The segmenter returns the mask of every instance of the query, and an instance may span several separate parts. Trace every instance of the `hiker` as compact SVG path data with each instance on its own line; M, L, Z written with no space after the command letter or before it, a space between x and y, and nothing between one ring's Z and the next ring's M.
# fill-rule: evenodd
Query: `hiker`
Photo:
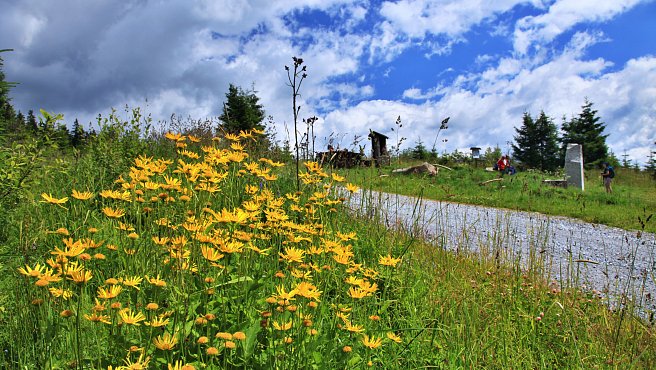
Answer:
M615 176L615 172L613 167L607 162L603 162L602 166L603 170L601 174L605 188L607 193L612 193L612 180Z
M506 155L502 155L502 157L497 161L496 165L496 169L501 172L502 175L506 173L507 173L508 168L509 164L509 161Z

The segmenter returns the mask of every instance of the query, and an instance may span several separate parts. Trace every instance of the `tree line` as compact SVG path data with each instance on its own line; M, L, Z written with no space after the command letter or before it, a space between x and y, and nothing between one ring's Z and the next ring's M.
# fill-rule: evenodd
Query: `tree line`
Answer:
M568 121L564 118L561 128L562 135L558 135L558 130L552 119L542 111L535 120L527 111L523 114L522 124L519 128L515 127L516 134L512 146L514 160L520 162L522 166L543 171L554 171L563 166L566 149L568 144L581 144L583 148L583 160L586 168L592 168L600 166L603 161L616 165L618 164L617 158L610 152L606 143L607 134L604 134L605 125L597 114L597 110L593 109L593 103L586 98L582 110L579 114Z

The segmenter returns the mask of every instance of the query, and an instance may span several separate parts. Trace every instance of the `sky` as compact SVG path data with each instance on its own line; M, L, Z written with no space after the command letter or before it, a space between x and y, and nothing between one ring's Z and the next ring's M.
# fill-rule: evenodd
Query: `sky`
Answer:
M77 119L88 128L99 114L106 116L114 108L125 116L124 107L139 107L156 122L168 121L173 113L180 118L215 119L220 115L229 83L257 93L279 141L293 139L294 129L290 87L284 66L293 66L292 56L303 58L308 73L300 88L299 119L315 116L315 150L323 150L329 142L338 148L371 150L366 137L370 129L389 136L388 146L394 146L402 138L401 150L421 144L440 153L498 146L506 153L525 112L536 118L542 110L560 127L562 120L577 116L587 98L606 127L607 143L617 157L645 163L656 139L656 0L410 0L388 1L348 0L126 0L122 1L98 0L0 0L0 49L12 48L12 52L2 53L6 80L20 83L11 92L13 107L26 113L29 109L63 113L67 124ZM450 116L448 129L439 131L441 121ZM298 130L303 133L306 127L300 122ZM399 116L403 126L394 125Z

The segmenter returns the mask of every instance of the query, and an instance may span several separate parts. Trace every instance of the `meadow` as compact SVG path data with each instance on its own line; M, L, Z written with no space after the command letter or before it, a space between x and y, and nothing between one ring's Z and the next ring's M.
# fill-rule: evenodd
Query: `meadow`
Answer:
M544 279L540 265L522 267L510 260L501 261L465 253L455 254L413 236L389 229L376 219L363 219L342 204L359 186L378 187L374 168L341 174L310 161L302 164L300 188L296 186L294 164L281 162L275 153L257 150L258 131L212 137L191 132L144 135L134 125L107 125L85 153L54 154L46 151L22 152L18 149L2 152L9 170L30 162L35 168L3 197L1 261L3 273L0 277L1 367L10 369L276 369L565 368L647 368L656 362L656 342L651 324L635 316L631 304L610 310L600 295ZM482 187L470 195L464 186L448 185L442 177L414 181L424 194L434 188L457 201L485 191ZM503 181L508 193L511 186L530 187L528 173ZM472 170L459 169L478 181L489 175ZM401 192L401 182L390 186Z
M437 176L417 175L411 176L391 173L396 168L405 168L420 163L412 160L404 160L386 168L360 167L338 171L349 181L360 186L386 192L446 201L541 213L576 218L584 221L633 230L656 232L656 223L649 219L656 209L656 183L649 173L628 168L616 168L617 175L613 182L613 194L607 194L600 178L600 170L592 169L585 170L585 191L570 187L566 189L545 184L542 180L563 178L563 174L550 174L537 171L521 171L513 175L504 175L500 181L492 181L500 178L499 173L486 171L483 163L476 165L472 163L447 163L450 169L440 168Z

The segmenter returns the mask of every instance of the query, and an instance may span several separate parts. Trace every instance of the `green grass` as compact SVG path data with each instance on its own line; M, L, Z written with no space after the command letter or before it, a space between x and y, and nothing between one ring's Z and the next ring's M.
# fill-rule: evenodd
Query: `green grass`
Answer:
M538 257L525 266L509 258L489 253L473 255L446 251L442 245L426 243L413 235L391 230L376 218L361 218L335 200L337 183L320 168L303 169L305 184L297 190L293 163L279 169L258 160L260 155L244 158L223 146L230 162L209 162L216 173L207 172L195 179L195 166L206 161L189 158L189 152L204 153L198 144L189 143L187 156L175 150L172 142L154 141L143 154L172 161L162 173L145 170L123 151L109 152L112 142L77 158L62 156L58 162L46 162L20 190L0 221L6 225L0 246L0 261L4 273L0 277L0 367L23 369L122 369L149 361L149 368L179 369L183 363L198 369L251 369L586 368L647 368L656 362L656 340L652 328L634 316L630 303L617 311L609 310L604 298L572 288L577 282L556 283L544 280L542 262ZM19 273L18 269L46 263L59 248L71 254L59 261L62 279L42 287L35 284L40 278ZM467 174L472 182L486 181L490 174L459 168L449 183L437 184L438 178L412 180L415 191L425 192L432 187L450 194L466 189L457 185L457 174ZM121 308L148 318L170 318L162 327L134 325L120 318ZM287 300L284 295L302 283L311 283L321 292L318 299L297 295ZM99 298L99 288L109 289L113 277L124 289L116 298ZM360 175L364 184L378 182L375 168L349 172L349 177ZM168 332L178 339L171 349L158 348L153 341ZM220 190L214 193L195 188L204 177L216 179ZM93 275L88 280L65 272L75 263ZM153 184L166 184L165 176L180 179L180 188L154 189ZM65 246L64 238L84 244L86 250L78 255ZM91 191L95 197L84 201L71 198L72 189ZM99 195L110 188L131 195L124 200ZM46 192L57 198L70 197L63 205L49 204L40 194ZM245 340L233 339L234 350L219 333L244 333ZM352 296L352 287L377 286L362 298ZM219 249L224 256L213 263L203 247ZM366 347L364 335L383 339L377 348ZM107 315L110 325L88 320L92 313ZM126 215L111 219L103 208L122 209ZM47 288L61 288L73 294L67 299L57 296ZM123 167L104 168L105 163L133 163L134 170ZM381 257L400 259L396 267L381 264ZM124 283L133 277L144 278L137 289ZM245 208L260 207L246 219L239 218ZM524 173L496 193L512 189L513 183L527 177ZM148 280L155 277L168 283L158 287ZM400 178L389 178L397 189L401 188ZM272 167L269 173L257 173L253 163L263 170ZM70 235L64 236L55 231L64 227ZM335 257L349 255L344 264ZM241 242L243 250L230 250Z
M441 168L437 176L392 174L392 168L409 167L413 163L403 163L392 167L376 168L359 168L338 170L351 182L365 188L431 199L534 212L571 217L591 222L632 230L656 231L656 221L645 222L648 217L656 211L656 183L648 174L630 169L617 169L617 175L613 182L613 194L606 194L598 171L590 170L585 172L585 192L571 187L567 189L552 187L541 182L546 179L557 179L557 176L532 171L520 172L513 176L505 175L501 181L479 185L486 181L498 178L500 174L467 165L455 165L452 171Z

